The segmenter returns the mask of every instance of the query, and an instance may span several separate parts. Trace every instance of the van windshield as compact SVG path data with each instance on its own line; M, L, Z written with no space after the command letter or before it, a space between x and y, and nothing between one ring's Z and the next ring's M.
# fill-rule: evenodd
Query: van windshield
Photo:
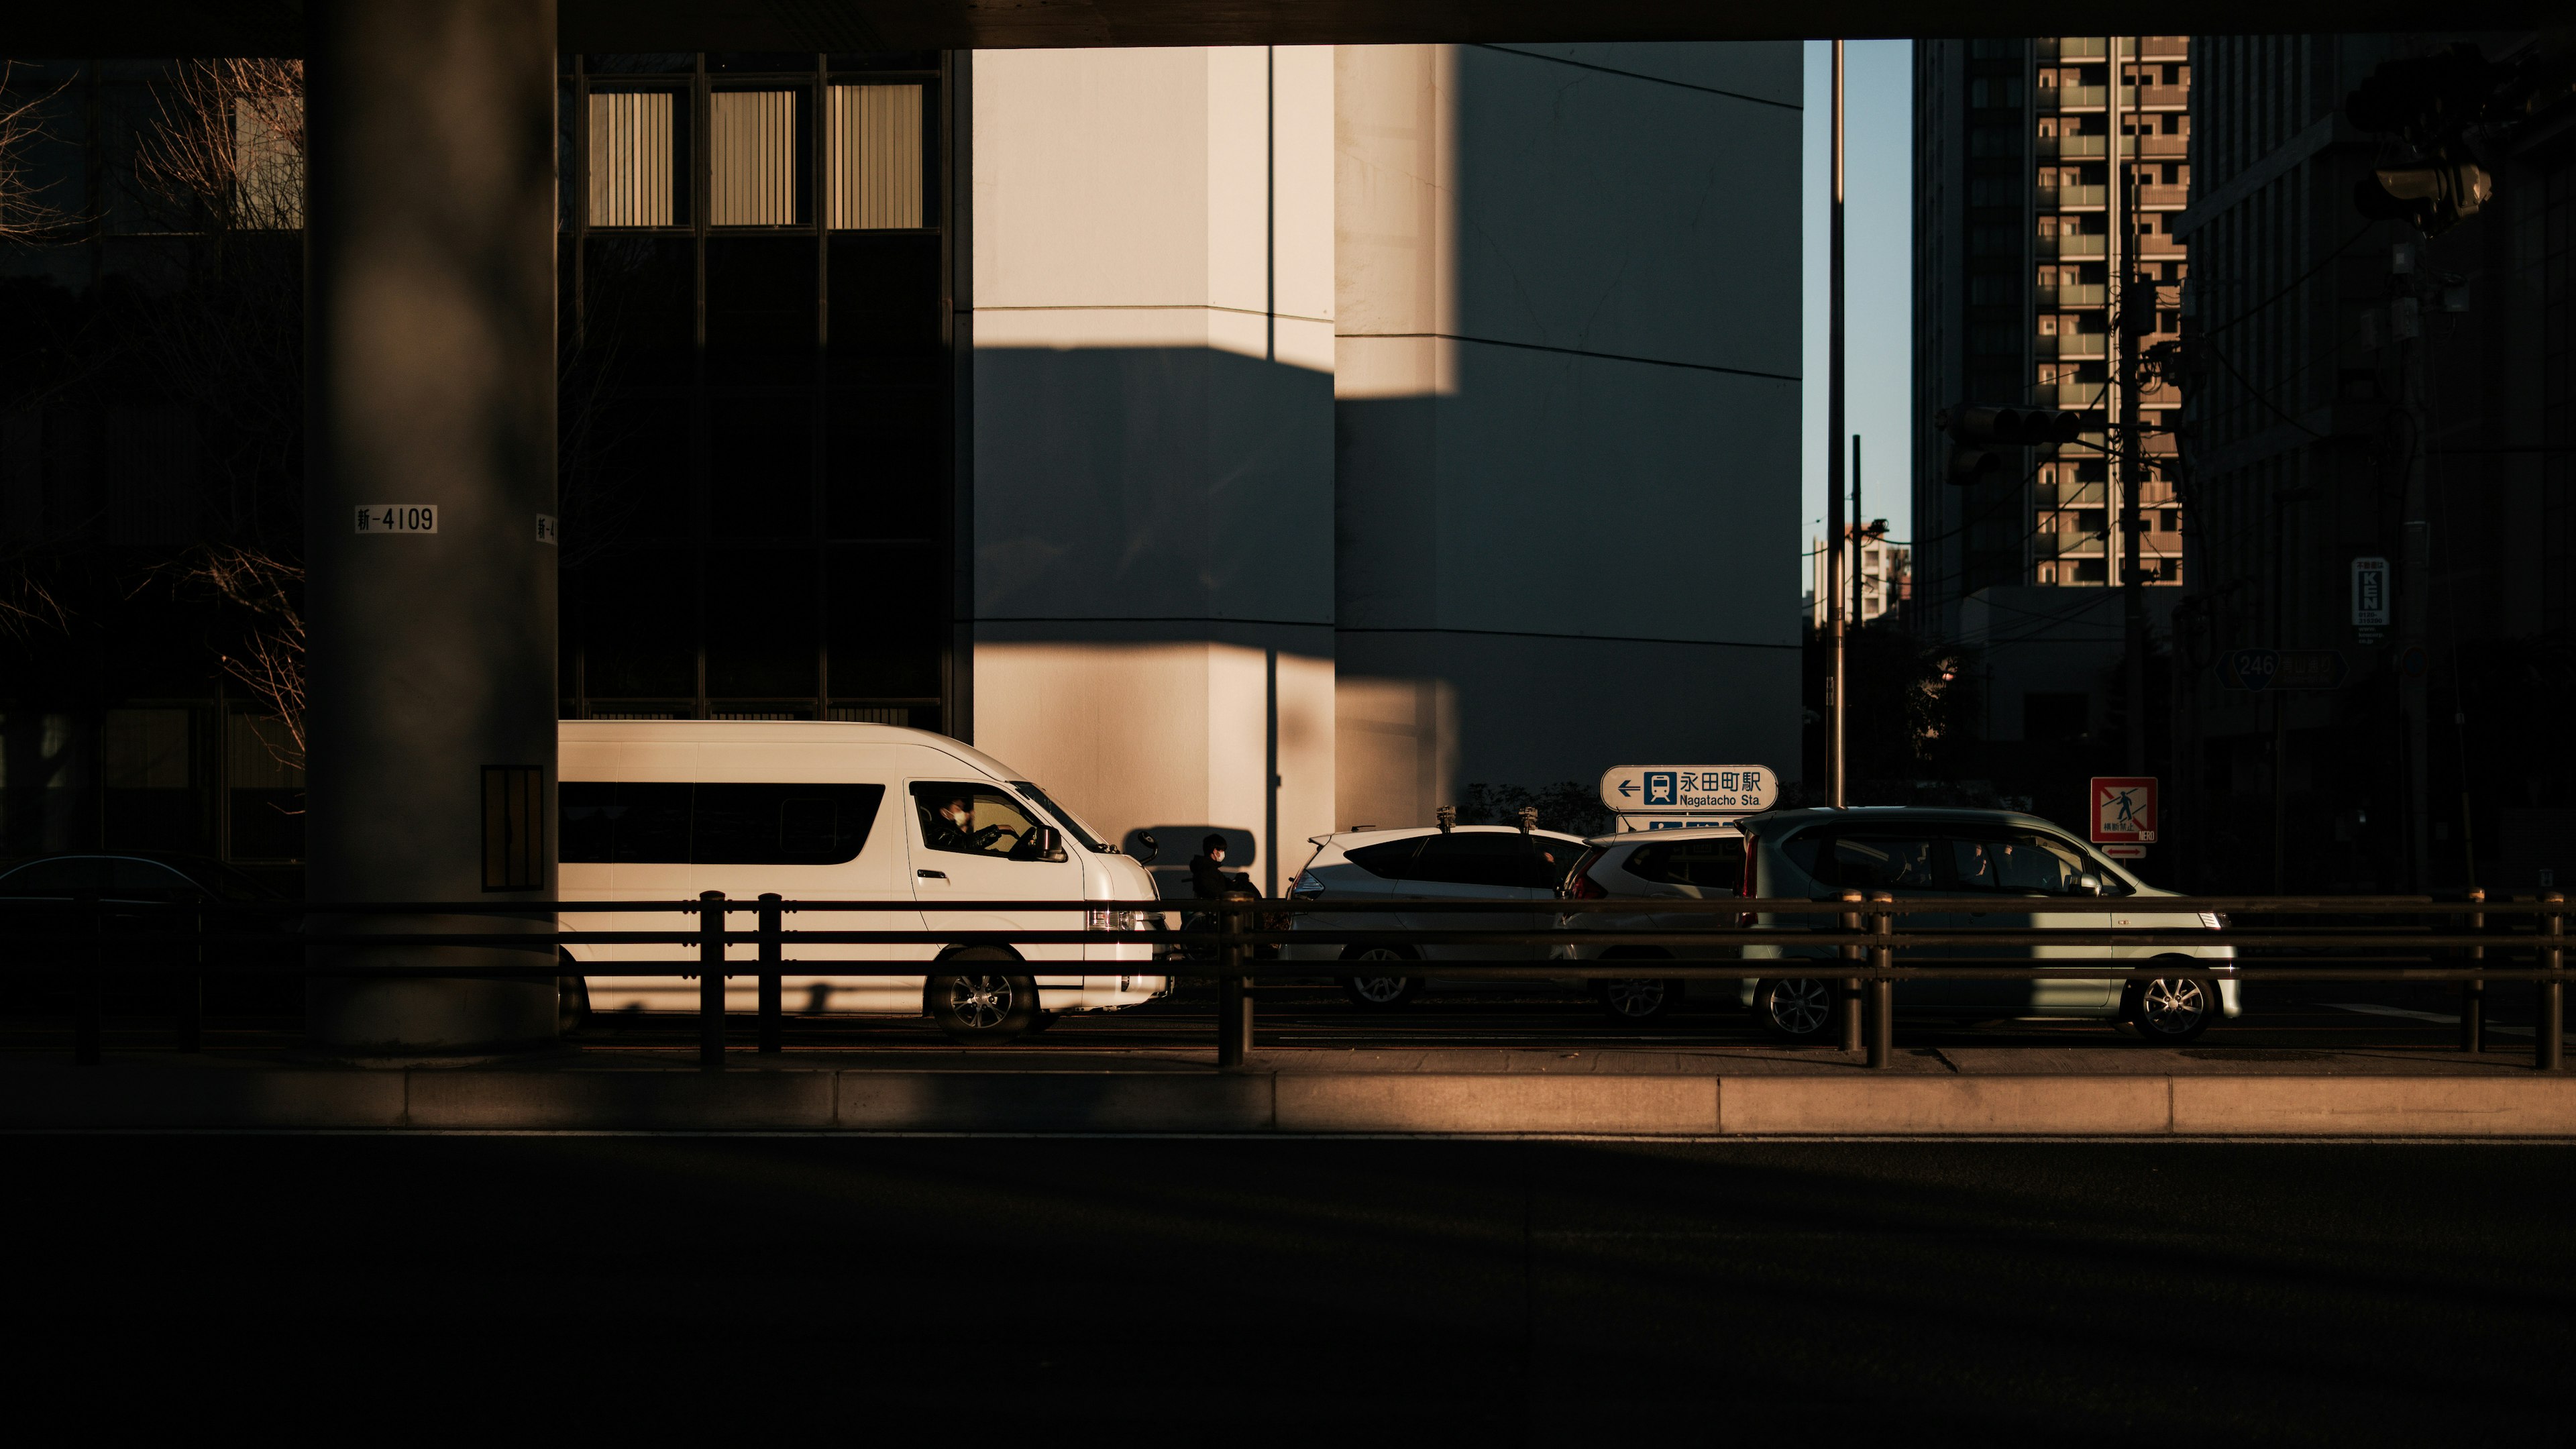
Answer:
M1041 789L1032 783L1024 781L1013 781L1011 785L1054 817L1086 848L1096 853L1110 853L1110 847L1103 844L1094 831L1077 816L1053 800Z

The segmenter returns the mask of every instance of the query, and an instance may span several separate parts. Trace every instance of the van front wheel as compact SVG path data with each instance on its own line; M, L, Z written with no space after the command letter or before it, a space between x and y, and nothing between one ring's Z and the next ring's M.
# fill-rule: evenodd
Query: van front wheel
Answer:
M1005 1043L1028 1032L1038 1016L1037 992L1032 978L1005 974L935 975L926 981L924 1011L952 1040L969 1046ZM965 963L963 956L950 960Z

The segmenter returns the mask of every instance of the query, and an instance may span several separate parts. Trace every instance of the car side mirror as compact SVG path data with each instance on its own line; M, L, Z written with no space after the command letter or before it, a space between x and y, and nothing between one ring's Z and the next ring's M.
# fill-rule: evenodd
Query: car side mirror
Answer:
M1058 829L1050 826L1035 826L1029 831L1024 843L1029 858L1049 862L1062 862L1068 859Z
M2074 895L2095 897L2102 896L2104 889L2103 882L2099 876L2088 873L2075 875L2070 882L2069 892Z
M1134 837L1137 849L1135 858L1143 863L1150 864L1159 856L1159 844L1155 836L1149 831L1139 830Z

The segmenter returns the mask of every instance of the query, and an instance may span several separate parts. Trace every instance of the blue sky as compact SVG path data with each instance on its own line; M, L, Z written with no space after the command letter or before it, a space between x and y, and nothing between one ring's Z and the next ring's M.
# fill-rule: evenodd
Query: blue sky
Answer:
M1888 521L1892 539L1911 539L1910 497L1912 44L1900 40L1851 42L1846 46L1846 174L1847 426L1864 440L1863 512ZM1831 45L1810 41L1806 47L1804 224L1804 509L1800 548L1822 533L1826 499L1828 264L1831 133Z

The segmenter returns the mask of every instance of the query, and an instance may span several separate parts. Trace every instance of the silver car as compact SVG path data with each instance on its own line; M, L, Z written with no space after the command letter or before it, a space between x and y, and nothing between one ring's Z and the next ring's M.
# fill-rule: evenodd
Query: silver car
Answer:
M1587 845L1579 836L1493 825L1356 830L1312 838L1316 851L1290 888L1294 899L1327 902L1344 899L1493 902L1493 911L1296 912L1291 930L1447 929L1454 930L1545 930L1553 923L1559 888ZM1281 960L1348 963L1336 978L1353 1002L1368 1007L1398 1007L1425 988L1424 978L1373 974L1368 964L1418 959L1411 947L1356 946L1321 941L1282 947ZM1548 945L1430 947L1419 952L1422 960L1548 960ZM1467 983L1442 977L1437 986L1450 989Z
M1709 829L1597 837L1568 894L1575 897L1833 899L1849 888L1911 900L1958 901L1960 911L1907 912L1900 927L2032 929L2028 947L1917 948L1904 961L1937 968L1944 958L2102 959L2102 946L2046 941L2046 930L2219 931L2226 923L2217 915L2156 909L2172 893L2155 889L2045 819L2011 812L1910 807L1780 811ZM2214 938L2206 944L2114 946L2106 954L2119 961L2173 961L2177 974L2136 983L2112 977L2002 980L1962 974L1900 981L1893 996L1900 1014L1958 1019L2071 1018L2127 1022L2150 1041L2186 1042L2242 1010L2231 947ZM1784 938L1741 947L1713 944L1703 950L1573 943L1567 953L1578 959L1742 959L1780 963L1772 976L1735 983L1692 983L1733 996L1775 1038L1820 1041L1835 1027L1835 977L1817 972L1834 951L1795 944L1796 932L1835 925L1831 916L1765 914L1752 923ZM1725 915L1649 911L1569 916L1569 930L1686 930L1729 923ZM1991 906L2017 900L2083 902L2084 910L1991 910ZM1660 996L1678 996L1680 983L1667 981Z

